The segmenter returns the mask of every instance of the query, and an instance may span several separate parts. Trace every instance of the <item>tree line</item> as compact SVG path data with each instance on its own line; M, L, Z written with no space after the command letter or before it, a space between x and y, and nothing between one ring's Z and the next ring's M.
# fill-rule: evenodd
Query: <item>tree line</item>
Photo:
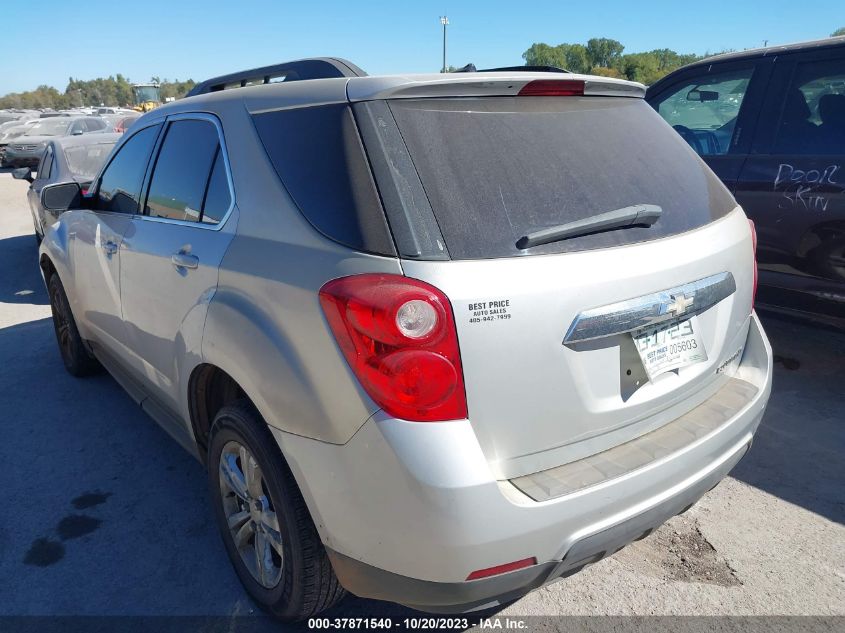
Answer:
M120 74L110 77L85 80L70 78L63 93L51 86L42 85L34 90L20 93L13 93L0 97L0 109L7 108L39 109L43 108L62 109L84 106L133 106L132 84L129 79ZM160 84L161 96L163 100L169 97L181 98L185 96L196 83L190 79L185 81L162 79L153 76L149 82Z
M522 57L527 65L552 66L563 68L575 73L599 75L637 81L647 85L653 83L670 72L703 57L695 54L681 54L667 48L653 50L648 52L624 54L624 45L617 40L606 38L591 38L586 44L574 43L564 43L554 46L543 43L535 43L523 53Z
M649 85L676 69L710 55L681 54L667 48L638 53L624 53L624 45L617 40L606 38L591 38L586 44L574 43L564 43L554 46L544 43L535 43L521 55L527 65L553 66L565 69L575 73L599 75L627 79ZM833 32L830 37L845 35L845 26Z

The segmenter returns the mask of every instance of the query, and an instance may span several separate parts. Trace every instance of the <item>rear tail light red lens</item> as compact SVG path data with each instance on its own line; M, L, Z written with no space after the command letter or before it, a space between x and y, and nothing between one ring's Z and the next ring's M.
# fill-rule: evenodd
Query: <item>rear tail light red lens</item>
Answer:
M467 580L474 580L502 574L535 565L537 561L536 557L532 557L493 567L483 569L472 572L467 578Z
M583 80L536 80L528 82L519 92L517 96L583 96L585 84Z
M410 421L443 421L468 417L457 334L450 302L440 290L426 283L397 275L383 274L362 274L329 281L320 291L320 301L330 327L348 363L368 395L390 415Z
M752 303L752 310L756 301L756 296L758 284L758 267L756 258L757 246L757 237L756 228L753 220L748 219L751 231L753 255L753 280Z

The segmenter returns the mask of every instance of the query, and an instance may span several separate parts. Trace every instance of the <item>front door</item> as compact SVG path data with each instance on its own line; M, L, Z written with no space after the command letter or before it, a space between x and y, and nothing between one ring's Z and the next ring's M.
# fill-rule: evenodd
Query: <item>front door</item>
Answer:
M96 341L107 348L114 354L122 355L126 340L121 313L120 274L121 243L133 216L139 209L139 199L145 172L160 126L154 125L140 130L125 142L110 162L99 179L92 199L86 200L91 208L70 210L61 216L69 236L69 254L75 286L69 294L74 314L85 338Z
M33 222L37 237L43 237L47 226L53 222L47 222L42 211L40 201L40 196L41 190L49 181L53 170L54 158L54 153L52 144L48 144L35 173L34 180L28 190L27 195L28 201L33 218Z
M650 104L689 144L706 162L727 187L733 190L747 155L757 118L757 104L771 66L769 62L750 61L726 62L705 66L696 66L683 73L670 85L660 89L658 95L649 90L648 99Z

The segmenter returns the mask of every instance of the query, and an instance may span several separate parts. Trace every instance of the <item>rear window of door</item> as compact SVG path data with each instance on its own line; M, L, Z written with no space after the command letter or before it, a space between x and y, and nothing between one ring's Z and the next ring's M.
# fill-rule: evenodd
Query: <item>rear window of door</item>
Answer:
M209 216L205 223L216 223L221 220L231 203L216 126L209 121L200 119L181 119L169 123L151 178L144 212L150 216L190 222L203 222L203 210L207 207ZM222 157L218 167L215 171L218 156ZM211 196L206 203L207 193L211 189Z
M797 64L785 95L783 109L777 129L777 134L773 154L820 155L845 154L845 55L839 58L822 61L808 61Z
M398 99L387 102L421 181L449 253L452 259L473 259L555 253L622 245L663 237L697 228L729 213L736 205L726 188L643 99L612 97L490 97L453 99ZM642 203L662 207L662 217L651 227L635 227L583 236L525 249L517 249L516 242L526 234ZM368 143L367 152L381 151ZM378 127L385 128L390 123L384 118Z
M143 129L134 134L119 150L107 167L101 177L94 202L94 209L120 213L137 213L139 209L139 197L147 165L158 135L160 125L155 125Z
M736 125L754 70L753 66L722 72L709 73L686 80L652 105L657 109L659 113L690 145L699 154L705 156L726 154L730 151L736 130Z

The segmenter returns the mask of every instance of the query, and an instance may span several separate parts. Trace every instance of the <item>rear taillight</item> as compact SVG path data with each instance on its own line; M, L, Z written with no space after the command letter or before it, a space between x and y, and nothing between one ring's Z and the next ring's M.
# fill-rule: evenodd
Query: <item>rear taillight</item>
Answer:
M468 417L456 328L450 302L440 290L423 282L397 275L385 274L362 274L333 280L325 284L320 291L320 301L330 327L347 361L361 384L371 398L390 415L410 421L443 421Z
M757 239L756 228L753 220L749 219L748 221L750 226L752 239L753 275L752 305L753 310L756 299L756 295L758 284L758 267L756 258L757 246Z
M583 96L585 85L583 80L535 80L529 82L519 91L518 96Z

